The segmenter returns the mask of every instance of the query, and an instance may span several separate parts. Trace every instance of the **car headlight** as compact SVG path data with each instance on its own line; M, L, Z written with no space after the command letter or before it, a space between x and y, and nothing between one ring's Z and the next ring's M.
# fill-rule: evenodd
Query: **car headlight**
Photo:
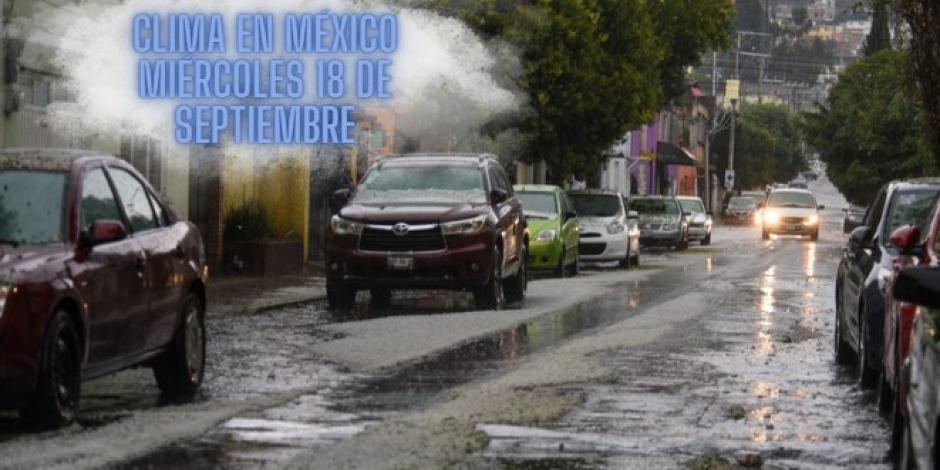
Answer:
M810 216L804 219L804 224L807 225L811 226L816 225L819 223L819 216L816 214L811 214Z
M763 214L763 219L764 223L772 225L778 224L780 220L779 213L768 211Z
M331 229L334 234L339 235L361 235L364 225L363 223L353 221L342 218L337 215L334 215L331 220Z
M607 233L613 235L611 234L616 234L624 231L625 227L621 222L617 221L613 221L606 226Z
M665 224L663 225L662 226L662 230L665 231L674 231L678 228L677 224Z
M472 218L459 220L451 222L442 223L441 226L442 233L445 235L470 234L479 232L485 227L487 219L487 215L482 215Z
M535 240L538 243L549 243L555 239L556 231L552 229L542 229L538 234Z

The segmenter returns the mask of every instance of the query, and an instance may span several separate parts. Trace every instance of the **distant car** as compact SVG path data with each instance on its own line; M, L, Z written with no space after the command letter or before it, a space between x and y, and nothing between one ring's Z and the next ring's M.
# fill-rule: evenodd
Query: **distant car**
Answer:
M854 204L842 210L845 212L843 223L843 233L849 233L856 228L861 225L866 211L866 208Z
M757 202L754 197L736 196L731 198L725 211L725 221L733 223L745 223L749 224L754 221L758 211Z
M683 210L677 198L666 196L642 196L630 198L630 210L637 212L640 232L640 245L645 246L667 246L679 250L687 250L689 243L689 219L691 213Z
M902 367L909 355L911 334L916 306L896 299L893 294L893 285L901 271L912 266L940 266L940 204L935 204L933 214L923 226L906 225L896 229L889 239L889 245L896 248L899 253L894 262L893 270L887 277L884 284L885 307L884 312L882 367L880 376L878 402L881 410L887 413L892 430L892 450L898 450L906 414L905 404L907 391L904 386Z
M885 285L894 269L896 261L901 252L899 248L891 244L891 235L899 228L911 224L923 227L930 218L940 187L940 178L912 180L892 182L881 189L869 207L862 225L851 232L837 271L835 287L835 350L837 363L847 364L855 360L861 386L867 388L875 386L883 361Z
M531 236L529 240L529 268L536 270L552 270L556 277L563 277L567 274L576 275L579 270L579 221L573 205L569 200L564 190L557 186L547 185L518 185L513 187L522 205L523 212L526 216Z
M740 194L741 197L751 197L755 199L758 209L763 208L766 204L768 196L767 193L759 191L742 191Z
M820 218L818 212L825 207L818 204L812 193L808 190L787 188L774 190L768 198L767 203L761 214L762 238L766 240L773 234L807 235L813 240L818 240Z
M582 190L568 192L569 197L577 213L581 227L580 238L579 257L582 262L600 262L617 261L621 267L628 267L639 263L639 233L631 229L630 218L620 193L608 190Z
M698 241L702 245L709 245L711 242L712 228L713 221L710 213L705 209L703 201L699 197L682 196L678 196L677 199L683 211L691 214L689 217L689 239L692 241Z
M905 372L907 394L905 402L908 416L902 432L898 469L933 469L940 465L940 446L938 442L938 431L940 427L940 362L940 287L940 267L924 267L907 268L900 272L893 287L893 296L899 300L916 305L908 364Z
M0 273L0 406L19 409L23 419L52 428L74 420L81 398L81 382L138 365L152 365L160 391L173 402L191 398L203 382L206 336L204 325L206 262L202 241L196 228L176 215L132 166L114 157L74 150L38 149L0 152Z
M800 189L807 189L808 185L806 181L800 180L797 180L790 182L788 186L791 188Z
M496 157L488 154L409 154L382 158L369 169L354 192L342 188L333 195L342 207L332 219L327 236L327 300L333 310L344 314L353 306L357 290L369 289L374 303L387 304L392 289L452 289L472 292L478 309L499 309L507 302L524 300L527 284L528 231L522 207Z

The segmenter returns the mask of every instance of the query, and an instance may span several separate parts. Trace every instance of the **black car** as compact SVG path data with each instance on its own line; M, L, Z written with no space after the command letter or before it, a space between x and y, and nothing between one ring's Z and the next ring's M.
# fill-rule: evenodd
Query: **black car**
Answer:
M843 210L845 214L843 222L843 233L849 233L856 228L861 225L866 212L866 208L853 204Z
M895 260L900 254L900 250L889 243L890 236L897 228L911 224L921 227L921 233L925 233L934 203L940 190L940 178L930 178L891 183L882 188L867 211L862 225L852 231L839 266L836 280L835 351L837 363L850 363L852 356L858 361L859 380L862 387L872 387L876 382L882 361L884 310L884 284L893 269Z
M349 310L354 302L357 290L369 290L373 303L386 304L393 289L452 289L472 292L478 309L500 309L505 302L518 302L524 299L527 282L528 229L521 205L504 170L494 156L486 154L411 154L382 158L370 168L354 192L339 190L334 195L336 206L343 206L332 219L327 236L327 296L330 307L341 312Z

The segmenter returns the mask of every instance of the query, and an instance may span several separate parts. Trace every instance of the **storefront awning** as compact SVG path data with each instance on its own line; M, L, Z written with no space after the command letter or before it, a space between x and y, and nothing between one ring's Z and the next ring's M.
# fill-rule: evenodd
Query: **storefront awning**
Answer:
M665 142L661 141L657 143L657 162L663 164L672 165L697 166L697 161L690 153L678 146Z

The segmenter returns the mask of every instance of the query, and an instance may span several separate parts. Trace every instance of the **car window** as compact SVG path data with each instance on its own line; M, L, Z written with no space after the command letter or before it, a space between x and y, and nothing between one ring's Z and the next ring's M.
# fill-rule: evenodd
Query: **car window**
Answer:
M1 171L0 176L0 243L17 245L22 244L43 244L61 241L63 237L63 211L66 174L58 172L26 171Z
M110 172L123 208L134 232L149 230L158 226L155 216L148 197L147 191L140 181L126 171L118 168L112 168Z
M816 201L812 194L807 192L776 191L770 195L767 205L770 207L793 208L816 208Z
M84 229L88 229L94 223L100 220L107 220L122 221L120 210L104 172L100 167L86 173L82 181L80 209L80 226Z
M619 197L615 195L593 194L573 194L570 198L579 216L594 217L610 217L622 214L622 206Z
M683 210L689 212L697 212L704 213L705 211L703 204L701 201L693 199L683 199L678 201L679 202Z
M150 202L155 214L155 219L158 226L162 226L166 225L166 217L163 209L159 201L154 194L148 192Z
M728 205L731 207L737 207L752 208L756 206L757 202L753 197L732 197L729 201Z
M883 188L879 193L874 203L870 205L864 219L864 225L870 228L874 231L880 223L884 208L886 196L886 192Z
M922 234L926 234L932 211L937 195L937 190L931 189L917 189L915 190L900 190L895 192L889 208L883 232L883 240L887 240L896 229L906 225L916 225Z
M638 198L631 201L630 209L636 211L640 214L669 214L673 215L679 213L679 208L675 201L671 199L642 199Z
M436 201L483 203L487 201L484 183L484 174L479 168L470 166L426 165L384 165L375 168L368 173L362 183L357 187L354 199L357 202L407 202Z
M527 217L540 218L551 218L558 214L556 201L553 193L539 192L520 192L516 194L522 205L523 212Z

